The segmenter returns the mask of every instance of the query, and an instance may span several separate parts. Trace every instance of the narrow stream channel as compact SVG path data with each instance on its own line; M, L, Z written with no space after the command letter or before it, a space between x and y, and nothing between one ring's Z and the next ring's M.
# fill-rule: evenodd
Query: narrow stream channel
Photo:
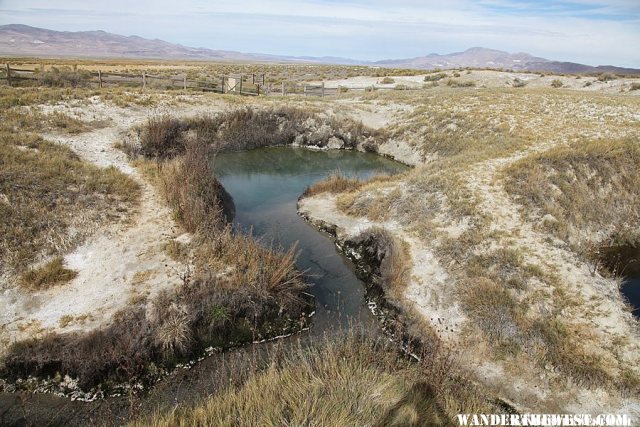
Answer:
M363 284L356 277L352 263L337 252L332 239L306 222L297 214L296 203L305 188L322 179L334 171L339 170L345 175L366 178L377 172L394 174L407 170L406 166L374 154L349 151L314 151L300 148L276 147L257 149L243 152L219 154L215 159L215 169L226 189L234 199L236 211L234 225L243 232L252 233L266 244L287 249L296 243L298 252L297 267L305 272L307 281L311 283L311 293L316 297L316 313L313 319L312 333L321 333L337 327L347 327L354 323L368 325L375 321L366 306Z

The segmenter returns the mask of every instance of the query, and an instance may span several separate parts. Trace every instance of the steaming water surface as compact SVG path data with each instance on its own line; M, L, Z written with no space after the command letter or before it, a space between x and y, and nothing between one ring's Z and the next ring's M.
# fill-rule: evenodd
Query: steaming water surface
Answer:
M287 249L296 244L299 251L297 267L306 272L307 281L311 284L311 293L316 297L316 313L313 324L314 331L325 330L355 321L368 324L373 318L366 306L363 285L355 276L352 264L338 252L330 236L320 232L297 215L296 203L298 198L307 187L337 170L346 175L366 178L377 172L398 173L407 169L401 164L374 154L349 151L314 151L298 148L278 147L257 149L243 152L219 154L215 159L215 168L224 186L234 199L236 211L234 225L243 232L251 232L268 245L272 244Z

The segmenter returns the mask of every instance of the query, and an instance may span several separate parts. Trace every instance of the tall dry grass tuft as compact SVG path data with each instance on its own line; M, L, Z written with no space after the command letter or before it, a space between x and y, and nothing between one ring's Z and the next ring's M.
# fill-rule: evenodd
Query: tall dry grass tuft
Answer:
M231 219L232 211L230 199L215 176L211 164L209 147L198 138L190 138L185 145L184 155L164 163L160 169L160 175L165 196L169 205L172 209L176 219L188 232L194 232L200 229L216 229L223 225L226 219Z
M384 426L450 426L461 407L470 411L497 410L486 403L484 395L463 378L450 371L446 375L448 379L435 381L430 368L401 358L386 340L375 340L359 334L351 334L308 346L292 346L285 351L282 358L247 380L246 384L228 389L192 407L182 407L135 421L132 426L150 425L154 426L185 425L361 425Z
M143 127L140 139L140 150L142 155L149 158L161 159L172 158L184 152L183 133L185 129L184 123L180 120L167 115L161 116L154 116L148 119L147 125Z

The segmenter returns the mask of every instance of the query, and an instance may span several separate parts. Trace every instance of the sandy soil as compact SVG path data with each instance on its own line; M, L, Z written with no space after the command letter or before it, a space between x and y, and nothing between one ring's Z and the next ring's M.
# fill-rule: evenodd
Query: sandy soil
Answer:
M444 70L447 76L438 83L444 86L449 78L460 82L473 81L478 88L500 88L513 87L513 82L516 78L526 83L527 88L549 88L554 80L560 80L564 88L591 92L595 91L612 94L622 92L640 96L640 90L630 91L631 84L640 82L640 78L620 78L606 82L598 81L596 77L582 77L578 79L574 76L565 76L543 75L531 73L514 73L484 70L478 71L474 70L469 74L465 71L460 72L460 77L456 78L452 76L453 72ZM413 76L393 76L394 84L381 84L383 77L376 77L362 76L324 81L326 87L333 88L341 86L351 89L364 89L373 86L380 89L393 89L399 84L416 89L421 88L425 84L424 79L427 73ZM309 83L314 85L321 84L320 80Z

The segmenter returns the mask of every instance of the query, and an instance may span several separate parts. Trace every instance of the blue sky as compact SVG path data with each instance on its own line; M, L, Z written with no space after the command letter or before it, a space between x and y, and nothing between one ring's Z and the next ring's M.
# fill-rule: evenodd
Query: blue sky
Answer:
M99 29L120 34L156 38L195 47L290 55L337 56L372 60L420 56L430 53L449 53L477 46L487 47L515 52L525 52L551 59L580 62L592 65L608 64L640 68L640 0L572 0L558 1L508 0L452 0L442 1L396 0L392 1L372 0L262 0L221 1L193 0L100 0L0 0L0 24L18 23L60 30L74 31Z

